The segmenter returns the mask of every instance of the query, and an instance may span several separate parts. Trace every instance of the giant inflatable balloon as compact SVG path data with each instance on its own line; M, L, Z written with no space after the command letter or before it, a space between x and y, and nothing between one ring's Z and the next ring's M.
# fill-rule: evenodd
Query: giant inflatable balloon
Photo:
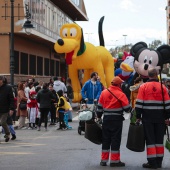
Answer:
M132 46L130 52L134 57L134 68L136 72L136 76L134 76L134 79L140 75L143 78L144 82L147 81L148 77L148 69L153 68L154 68L161 71L163 67L163 64L169 63L170 61L170 46L168 45L162 45L155 50L153 49L148 48L147 44L144 42L139 42Z
M78 102L81 100L81 96L80 91L81 90L80 83L78 77L78 70L84 69L85 70L84 75L85 78L90 78L90 73L94 71L97 72L101 79L101 81L105 87L109 87L110 83L114 76L114 62L113 58L108 50L104 47L104 43L102 31L102 25L104 18L105 17L102 17L99 22L99 31L100 45L102 46L97 46L97 47L90 43L84 41L82 28L78 25L74 23L69 24L65 24L61 27L60 32L60 37L55 44L54 49L55 49L57 53L65 53L65 56L66 62L69 66L69 76L71 79L74 92L74 102Z

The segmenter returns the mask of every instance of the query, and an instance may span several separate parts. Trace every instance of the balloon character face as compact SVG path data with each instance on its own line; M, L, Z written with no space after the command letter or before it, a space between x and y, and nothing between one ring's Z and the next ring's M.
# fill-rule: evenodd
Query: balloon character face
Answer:
M134 57L134 68L136 72L144 78L148 78L148 71L150 68L154 68L161 72L163 65L164 64L169 63L170 59L170 46L166 45L163 45L157 48L156 50L148 48L146 43L144 42L138 42L131 48L130 52Z
M159 64L159 57L156 51L153 51L146 49L142 51L136 59L134 63L134 68L138 74L139 74L143 77L147 77L148 75L148 69L153 68L157 68L155 69L160 70L161 68L161 66Z

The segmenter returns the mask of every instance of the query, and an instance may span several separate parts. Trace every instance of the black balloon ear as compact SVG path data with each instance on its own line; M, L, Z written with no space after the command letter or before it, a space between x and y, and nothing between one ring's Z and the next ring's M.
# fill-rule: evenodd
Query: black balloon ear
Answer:
M170 63L170 46L168 45L163 45L159 47L158 46L157 50L161 55L163 64Z
M135 57L136 53L143 48L147 48L147 44L144 42L139 42L134 45L132 47L130 51L130 54L133 54L131 55Z

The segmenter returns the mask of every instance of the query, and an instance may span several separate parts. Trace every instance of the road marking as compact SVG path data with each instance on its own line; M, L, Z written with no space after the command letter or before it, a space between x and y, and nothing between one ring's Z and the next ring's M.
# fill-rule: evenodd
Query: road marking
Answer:
M22 147L26 146L24 147L29 146L43 146L47 144L43 144L29 143L10 143L13 144L17 144L15 146L3 145L3 147L1 147L0 148L2 148L2 149L7 147L10 148L16 148L19 147L17 148ZM0 144L4 144L7 142L3 142Z
M28 152L0 152L0 155L25 155L30 154L34 154L36 153Z
M79 116L77 116L72 119L74 120L79 120L78 117Z

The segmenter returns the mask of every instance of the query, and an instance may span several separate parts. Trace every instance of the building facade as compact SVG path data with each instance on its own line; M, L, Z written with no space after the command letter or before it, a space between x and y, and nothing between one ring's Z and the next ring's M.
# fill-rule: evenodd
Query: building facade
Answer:
M48 83L50 77L53 76L65 77L66 67L65 62L64 55L57 54L54 50L54 44L59 37L59 31L61 26L66 23L70 23L74 21L86 21L88 20L83 0L14 0L14 67L14 82L16 83L19 81L25 80L29 77L35 77L36 81L41 80ZM5 75L10 82L10 40L11 24L10 20L11 16L10 12L11 10L11 0L1 0L0 5L2 8L0 11L0 70L0 75ZM35 28L32 31L31 35L26 35L26 34L22 27L25 21L24 18L26 11L24 5L27 4L31 15L30 19Z
M167 26L167 44L170 44L170 0L167 0L167 5L165 10L166 10Z

